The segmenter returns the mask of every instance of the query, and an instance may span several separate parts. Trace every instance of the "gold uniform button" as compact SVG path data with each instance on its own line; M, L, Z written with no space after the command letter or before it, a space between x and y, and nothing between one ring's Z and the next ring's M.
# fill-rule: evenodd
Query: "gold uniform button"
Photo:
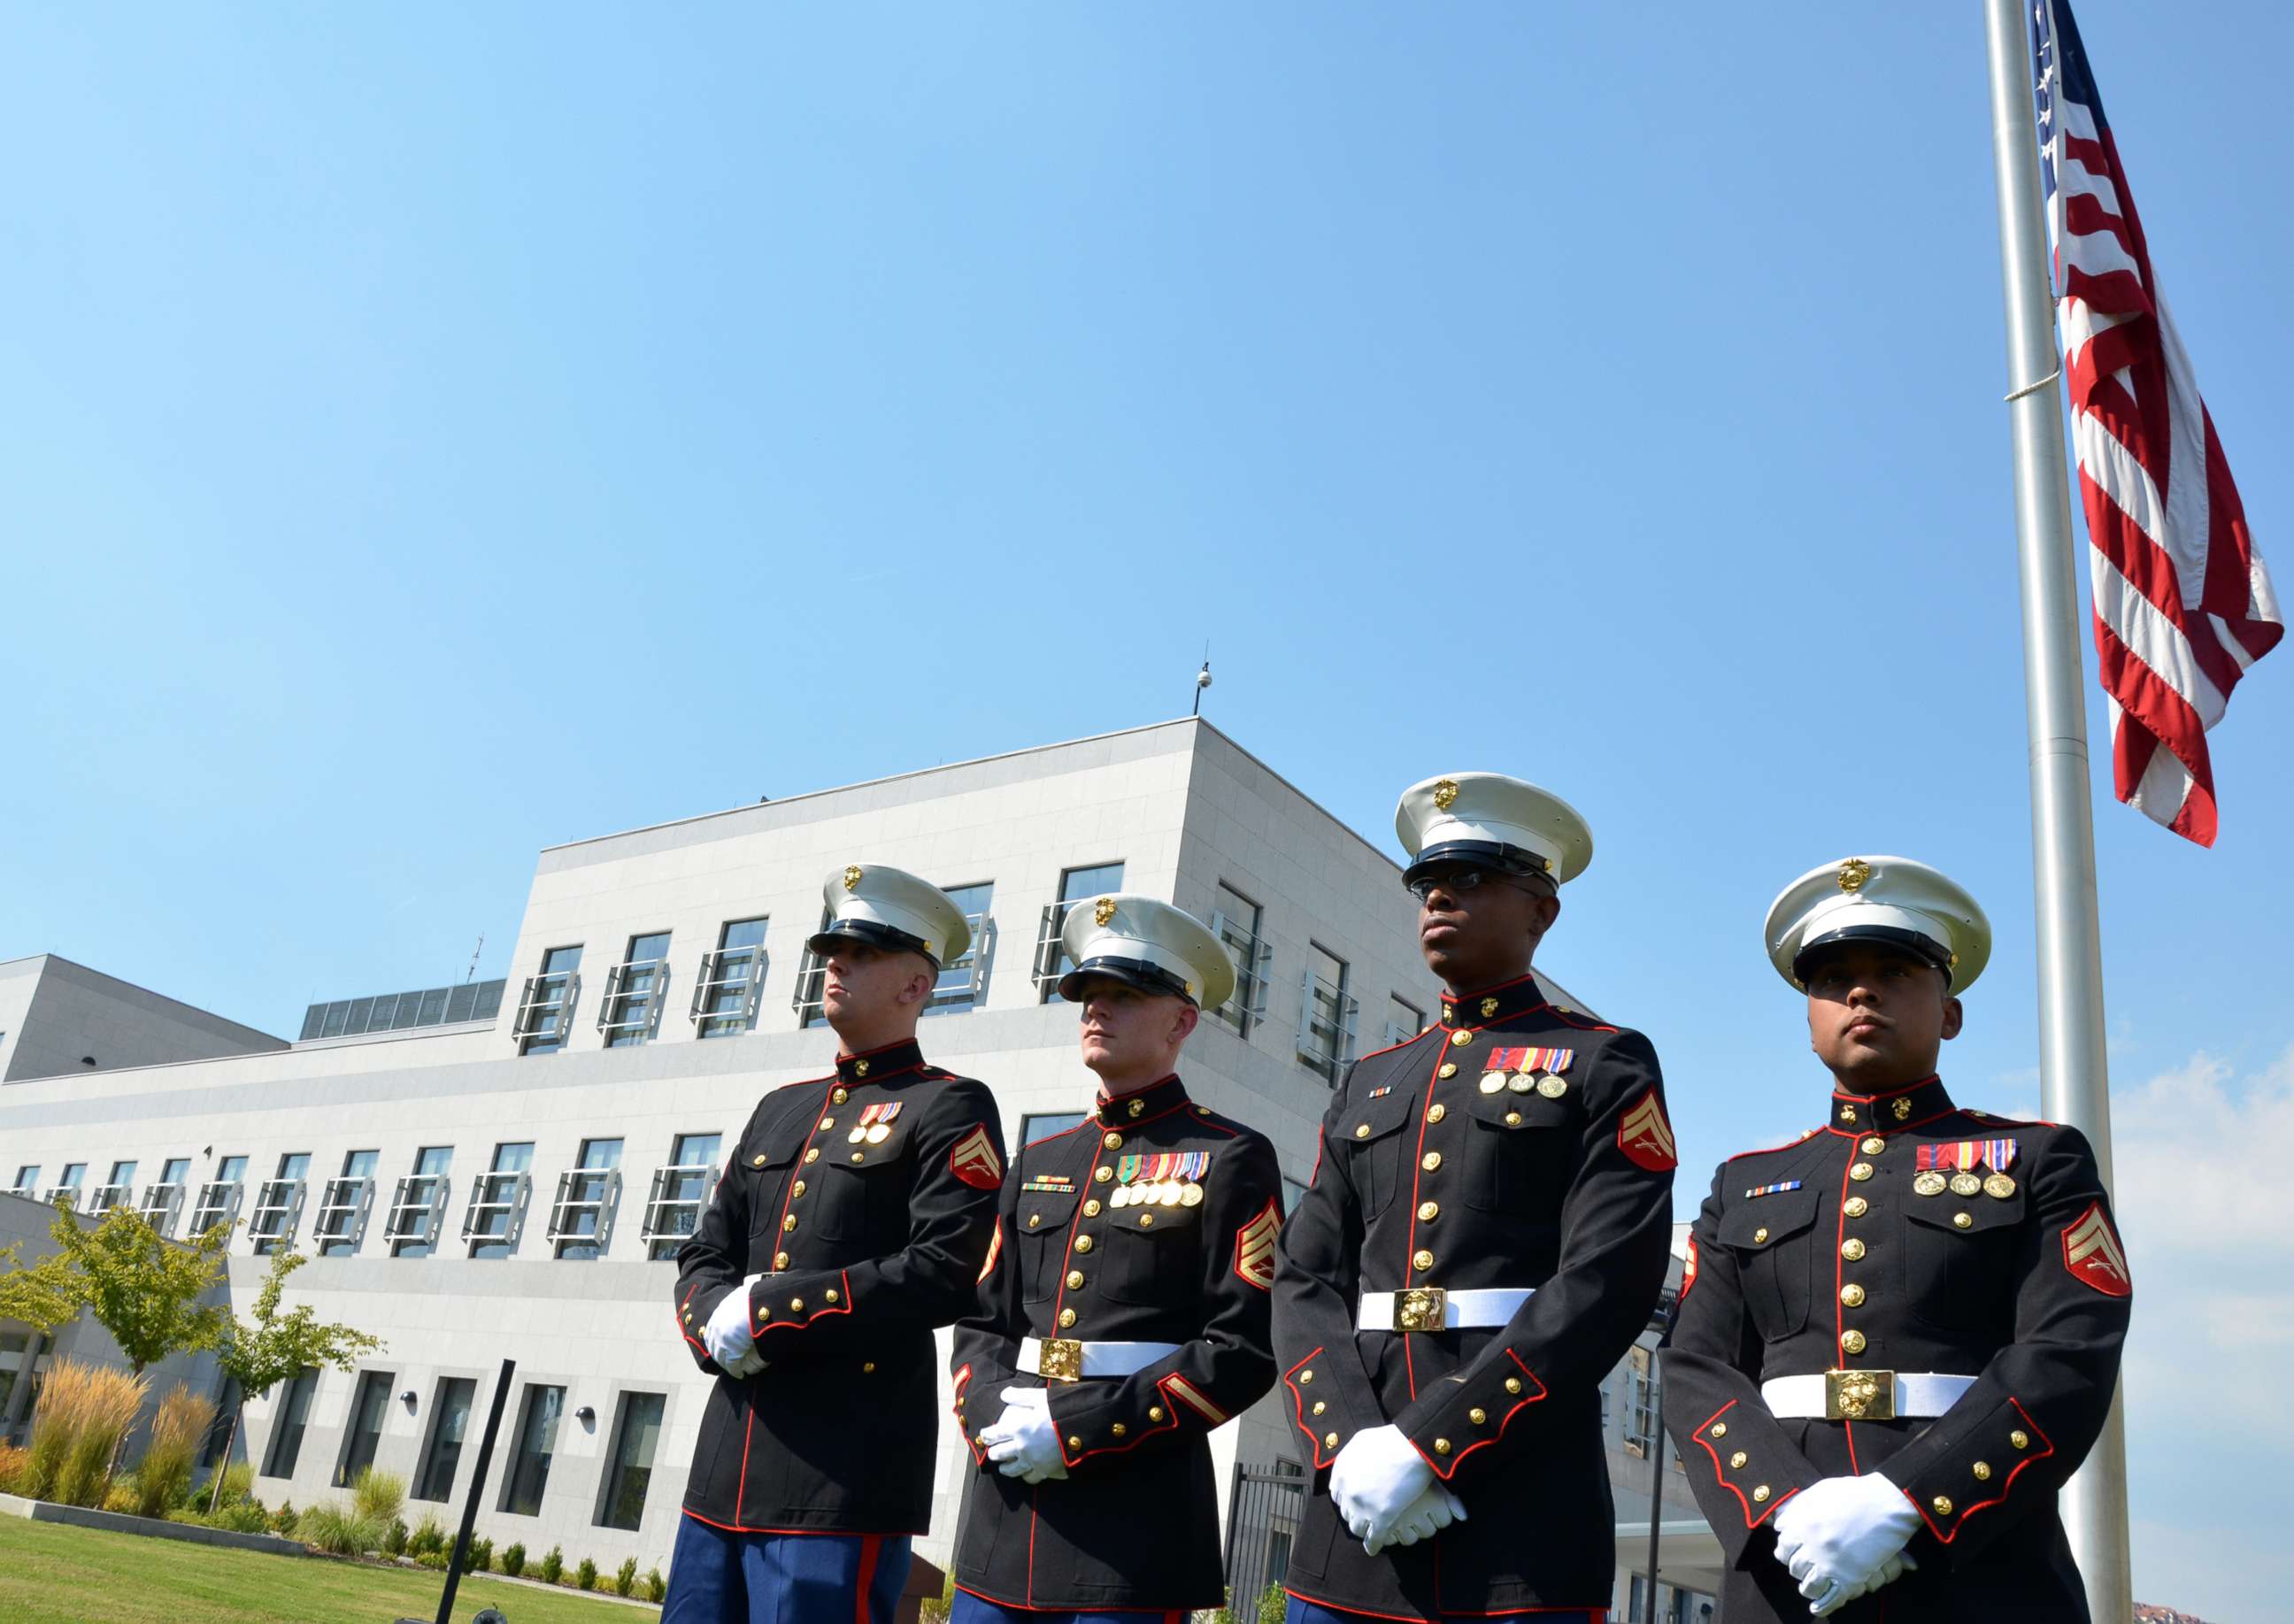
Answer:
M1070 1435L1067 1440L1067 1447L1071 1449L1081 1449L1082 1441L1079 1436Z
M1741 1469L1748 1464L1748 1454L1740 1450L1732 1454L1729 1463L1731 1469Z
M1709 1435L1716 1439L1723 1437L1727 1434L1728 1429L1726 1423L1716 1423L1711 1427Z
M838 1291L833 1288L825 1292L825 1300L832 1305L841 1301Z
M1110 1132L1103 1135L1102 1144L1105 1149L1119 1149L1124 1141L1120 1133L1114 1132Z
M1764 1243L1769 1238L1769 1230L1763 1225L1756 1230L1753 1238L1755 1244Z
M1066 1286L1071 1289L1079 1289L1085 1283L1085 1277L1081 1271L1070 1271L1066 1277Z
M1371 1133L1370 1125L1364 1123L1357 1125L1354 1131L1354 1136L1358 1139L1367 1139Z
M1761 1484L1755 1487L1753 1493L1753 1498L1757 1503L1764 1503L1769 1497L1771 1491L1769 1485Z
M1851 1355L1860 1354L1867 1345L1865 1335L1859 1330L1851 1328L1842 1333L1839 1340L1843 1352Z
M1301 1371L1297 1379L1300 1384L1310 1384L1314 1378L1314 1371L1310 1368Z
M801 1312L804 1305L802 1297L792 1297L790 1303L790 1311Z
M1882 1154L1885 1149L1885 1141L1878 1136L1871 1136L1864 1139L1861 1142L1859 1148L1862 1153L1868 1156Z
M1439 1068L1437 1075L1441 1079L1449 1079L1456 1075L1458 1068L1454 1063L1445 1061Z
M849 1097L848 1090L839 1086L833 1092L831 1098L832 1103L840 1105L845 1103Z
M776 1254L774 1262L776 1270L785 1270L790 1264L790 1255L785 1250Z
M1154 1221L1154 1214L1151 1213L1143 1213L1139 1219L1139 1227L1143 1229L1152 1227Z
M1874 1172L1873 1165L1860 1161L1851 1165L1848 1172L1851 1179L1859 1181L1866 1181L1872 1178Z
M1460 1030L1452 1033L1450 1041L1453 1046L1461 1047L1469 1045L1473 1040L1473 1035L1470 1031Z
M1859 1260L1866 1255L1866 1244L1859 1238L1851 1238L1843 1243L1841 1249L1841 1255L1851 1262Z
M1931 1503L1934 1510L1939 1515L1949 1516L1954 1509L1954 1503L1948 1496L1936 1496Z
M793 1186L792 1194L793 1198L800 1198L805 1193L807 1186L804 1181L799 1180Z
M875 1361L864 1361L862 1368L863 1375L874 1374L876 1368Z
M757 1311L757 1317L760 1322L769 1321L771 1315L771 1311L769 1307L760 1307Z
M1478 1406L1468 1410L1469 1422L1476 1425L1486 1425L1487 1417L1485 1410Z
M1038 1227L1041 1222L1041 1214L1030 1214L1027 1219L1026 1227L1031 1229Z
M1095 1181L1103 1182L1110 1181L1113 1176L1112 1169L1103 1165L1096 1169L1094 1175Z
M1443 1120L1446 1114L1446 1108L1444 1104L1437 1102L1431 1106L1427 1113L1426 1119L1429 1124L1437 1124Z
M813 1148L807 1150L803 1158L807 1165L818 1161L820 1153L818 1148Z
M1851 1283L1841 1289L1839 1295L1843 1303L1851 1308L1862 1306L1866 1300L1866 1290L1860 1284Z
M754 1157L752 1164L752 1167L761 1168L766 1165L767 1157L761 1153Z
M1326 1449L1336 1449L1339 1441L1338 1435L1335 1431L1325 1433L1322 1442Z
M1428 1151L1421 1159L1421 1166L1423 1170L1429 1172L1439 1170L1442 1161L1442 1157L1440 1151Z
M1076 1311L1072 1309L1062 1309L1058 1317L1058 1323L1062 1328L1071 1327L1076 1323L1078 1317Z
M2030 1441L2029 1434L2019 1428L2011 1432L2010 1441L2014 1448L2020 1450L2028 1448Z
M1972 1471L1974 1477L1979 1481L1989 1481L1992 1474L1992 1469L1987 1462L1979 1460L1973 1465Z
M1848 1217L1860 1217L1866 1214L1868 1210L1868 1204L1864 1198L1859 1196L1851 1198L1843 1204L1843 1210Z
M688 1311L683 1316L685 1323L689 1325L693 1320L693 1316L692 1312Z
M863 1152L854 1151L850 1157L850 1161L853 1164L858 1165L865 1162L865 1156Z
M1121 1423L1113 1423L1110 1427L1111 1435L1118 1438L1125 1437L1127 1433L1127 1428L1126 1425Z
M1435 1441L1434 1447L1436 1453L1440 1455L1447 1455L1452 1447L1449 1439L1437 1437Z
M1318 1401L1313 1405L1311 1413L1316 1416L1325 1413L1327 1407L1325 1401Z
M1074 1250L1079 1254L1087 1254L1093 1250L1094 1239L1090 1235L1081 1235L1077 1238L1074 1243Z
M1438 1217L1439 1210L1438 1203L1429 1200L1420 1204L1417 1211L1417 1216L1420 1221L1430 1222Z
M1953 1221L1955 1227L1961 1230L1967 1230L1973 1228L1973 1221L1972 1214L1963 1211L1954 1214Z
M818 1131L826 1133L833 1129L834 1125L834 1119L830 1116L823 1116L818 1125Z
M785 1216L782 1226L785 1232L793 1231L798 1226L798 1218L792 1214Z
M1164 1410L1159 1406L1151 1407L1148 1413L1151 1422L1160 1423L1164 1417Z
M1509 1111L1504 1119L1507 1126L1518 1126L1523 1119L1519 1112Z
M1435 1260L1434 1256L1429 1250L1420 1249L1413 1254L1411 1263L1413 1269L1420 1271L1428 1271L1433 1267Z
M1096 1198L1086 1200L1084 1206L1084 1213L1086 1217L1098 1216L1102 1209L1100 1203Z
M1507 1393L1517 1395L1522 1391L1522 1384L1518 1377L1508 1376L1504 1384Z

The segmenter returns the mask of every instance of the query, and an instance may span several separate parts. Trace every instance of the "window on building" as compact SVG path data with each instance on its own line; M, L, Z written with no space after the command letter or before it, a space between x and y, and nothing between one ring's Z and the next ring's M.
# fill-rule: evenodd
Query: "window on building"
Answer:
M159 1181L146 1187L142 1198L141 1210L145 1220L162 1238L171 1238L183 1206L190 1166L189 1157L170 1157L164 1162Z
M1236 991L1215 1013L1216 1017L1245 1039L1265 1015L1273 950L1261 936L1263 908L1223 881L1216 887L1210 927L1228 950L1236 969Z
M501 1142L495 1147L491 1170L474 1179L462 1227L462 1235L468 1242L468 1256L474 1259L505 1258L514 1251L530 1194L530 1172L533 1142Z
M1306 1194L1308 1187L1304 1183L1286 1176L1282 1180L1283 1212L1286 1216L1294 1211Z
M332 1485L344 1488L354 1482L359 1474L372 1464L378 1450L388 1402L395 1380L395 1372L367 1370L361 1374L353 1405L351 1421Z
M561 1173L549 1222L549 1237L558 1259L596 1260L609 1243L611 1222L618 1207L621 1187L620 1165L624 1141L617 1138L583 1141L577 1166Z
M640 1524L665 1407L665 1394L626 1391L621 1397L609 1466L606 1474L596 1522L600 1526L635 1531Z
M565 1387L527 1384L520 1408L513 1460L502 1492L500 1509L509 1514L536 1515L540 1511L552 1460L564 1403Z
M267 1477L291 1478L296 1471L320 1372L316 1367L305 1366L289 1382L281 1396L262 1473Z
M248 1160L245 1154L223 1157L216 1165L216 1176L201 1186L190 1228L192 1236L202 1236L218 1224L230 1225L236 1221Z
M134 1160L120 1160L113 1162L110 1177L91 1193L85 1210L91 1214L107 1214L116 1206L134 1205L133 1180L138 1165Z
M248 1230L256 1255L265 1255L291 1246L304 1201L311 1157L309 1153L281 1154L276 1177L258 1186L255 1204L249 1215Z
M1310 944L1307 964L1303 972L1300 1017L1296 1047L1298 1059L1313 1070L1335 1083L1339 1068L1354 1058L1358 1003L1347 991L1348 965L1319 944Z
M43 1333L27 1328L0 1330L0 1420L10 1413L10 1401L20 1382L36 1382L47 1362L47 1349L52 1345Z
M232 1425L243 1395L240 1385L235 1378L225 1377L215 1415L201 1439L197 1464L200 1469L214 1467L223 1461L226 1449L235 1448L245 1457L246 1446L244 1432Z
M1081 1125L1086 1119L1086 1114L1075 1112L1034 1114L1023 1116L1021 1123L1021 1144L1025 1146L1072 1130Z
M993 885L992 881L942 888L964 916L972 935L964 954L943 965L932 993L926 1005L924 1014L950 1013L974 1008L984 1000L988 970L992 961L994 933L990 912Z
M1383 1046L1390 1047L1406 1042L1425 1028L1425 1012L1397 996L1390 996L1387 1015L1383 1035Z
M323 1183L312 1233L318 1256L354 1255L359 1246L372 1203L379 1153L372 1149L348 1151L343 1158L340 1175Z
M430 1433L411 1498L427 1501L445 1502L451 1496L474 1401L475 1381L472 1377L440 1377L434 1391Z
M696 1230L702 1209L715 1185L721 1136L714 1133L679 1134L673 1144L670 1164L655 1170L643 1222L643 1236L650 1260L673 1259L683 1241Z
M411 1173L397 1181L385 1230L393 1257L419 1258L430 1255L438 1239L448 1191L448 1172L452 1154L451 1147L428 1147L419 1149Z
M580 983L578 970L583 948L576 946L551 948L545 953L540 972L526 979L512 1029L521 1054L555 1053L563 1048L578 997Z
M725 922L717 948L704 958L696 984L690 1011L701 1039L735 1035L754 1029L766 967L764 946L768 920L761 918Z
M826 961L808 946L801 958L792 1003L801 1027L810 1027L825 1023L825 1015L823 1003ZM818 930L825 932L834 922L833 911L824 907Z
M1653 1352L1647 1347L1637 1345L1629 1350L1626 1363L1626 1399L1623 1452L1636 1458L1645 1458L1652 1446L1656 1428L1655 1377L1651 1368Z
M65 1164L60 1181L46 1193L50 1204L68 1199L77 1210L81 1205L82 1189L85 1174L85 1163Z
M657 1033L668 977L667 957L671 933L659 932L630 937L623 962L609 970L598 1023L606 1047L640 1045Z
M1061 941L1068 911L1075 902L1121 890L1124 865L1119 861L1063 870L1058 900L1045 907L1040 918L1033 972L1042 1003L1059 1002L1057 981L1073 966Z
M41 1169L38 1164L19 1165L12 1189L12 1193L28 1195L34 1193L37 1188Z

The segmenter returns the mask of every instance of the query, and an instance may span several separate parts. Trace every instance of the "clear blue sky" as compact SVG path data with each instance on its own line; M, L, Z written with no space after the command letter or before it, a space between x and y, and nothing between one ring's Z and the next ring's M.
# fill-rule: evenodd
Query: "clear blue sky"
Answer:
M478 932L500 975L541 845L1184 712L1207 638L1217 678L1206 714L1342 816L1382 841L1402 784L1458 767L1519 771L1570 796L1598 834L1549 967L1665 1054L1683 1146L1685 1208L1715 1158L1814 1122L1824 1082L1756 936L1768 898L1801 869L1854 849L1912 853L1961 876L1991 907L1999 948L1946 1073L1972 1102L2037 1106L2025 745L1982 35L1974 4L1940 7L901 7L818 13L609 8L11 8L0 20L0 487L8 589L0 954L54 951L276 1031L310 999L460 978ZM2265 1617L2294 1571L2251 1480L2282 1482L2294 1423L2202 1394L2279 1385L2294 1326L2268 1191L2294 1151L2285 936L2294 792L2294 654L2258 666L2215 736L2224 836L2206 853L2097 795L2122 1190L2140 1325L2131 1356L2140 1594L2225 1620ZM2117 3L2081 18L2159 264L2263 547L2290 589L2283 77L2294 23L2282 7L2159 8Z

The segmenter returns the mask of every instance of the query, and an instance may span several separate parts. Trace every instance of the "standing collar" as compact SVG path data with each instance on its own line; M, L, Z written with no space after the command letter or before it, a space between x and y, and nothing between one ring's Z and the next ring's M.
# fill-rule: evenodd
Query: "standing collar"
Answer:
M1123 1125L1165 1114L1186 1103L1189 1096L1180 1077L1175 1073L1143 1087L1123 1094L1110 1095L1102 1091L1094 1105L1095 1118L1103 1125Z
M1934 1075L1899 1088L1872 1094L1851 1092L1834 1087L1829 1130L1837 1134L1886 1133L1921 1125L1956 1109L1939 1076Z
M1444 993L1441 1007L1441 1022L1445 1027L1475 1026L1502 1021L1546 1006L1546 1000L1533 972L1480 991L1459 994Z
M839 1054L835 1063L838 1081L847 1084L882 1078L918 1068L923 1061L917 1041L912 1037L857 1055Z

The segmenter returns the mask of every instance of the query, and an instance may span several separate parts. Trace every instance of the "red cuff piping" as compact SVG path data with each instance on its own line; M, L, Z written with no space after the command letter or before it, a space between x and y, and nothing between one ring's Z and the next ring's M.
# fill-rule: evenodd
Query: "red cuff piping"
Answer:
M1912 1496L1909 1490L1903 1490L1939 1542L1948 1546L1956 1538L1967 1519L1976 1512L2005 1502L2017 1475L2033 1464L2055 1453L2051 1441L2037 1425L2021 1402L2011 1396L2008 1401L2043 1448L2037 1453L2024 1453L1992 1498L1960 1507L1948 1533L1931 1514L1931 1507Z
M1500 1417L1496 1433L1479 1439L1448 1458L1448 1470L1411 1441L1412 1444L1437 1478L1445 1482L1450 1480L1465 1459L1477 1449L1494 1444L1501 1438L1506 1427L1520 1410L1548 1397L1548 1391L1544 1384L1531 1372L1514 1350L1509 1348L1505 1351L1535 1391L1533 1394L1522 1397Z
M1692 1434L1712 1459L1717 1482L1736 1496L1743 1508L1747 1532L1755 1530L1799 1491L1797 1486L1778 1497L1757 1517L1753 1514L1753 1503L1741 1489L1727 1478L1717 1451L1707 1437L1710 1428L1737 1405L1737 1401L1732 1400L1697 1428Z

